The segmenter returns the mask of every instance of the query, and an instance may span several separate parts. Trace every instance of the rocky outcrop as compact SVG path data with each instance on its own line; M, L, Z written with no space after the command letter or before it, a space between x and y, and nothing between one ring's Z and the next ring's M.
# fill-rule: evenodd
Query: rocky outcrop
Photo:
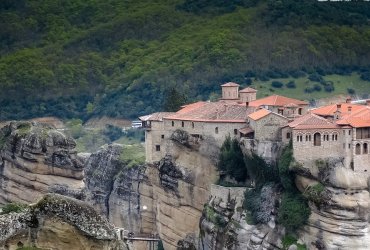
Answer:
M73 250L88 249L117 250L122 249L127 249L123 243L118 241L114 228L90 206L83 202L63 196L54 194L55 195L48 194L36 204L32 205L23 212L17 213L12 213L0 216L0 249L16 249L23 246L31 246L43 249L69 249Z
M120 156L123 150L122 146L118 144L113 144L100 149L98 152L92 154L87 158L85 168L85 185L86 201L93 205L99 212L107 217L115 226L122 227L134 232L140 232L141 228L140 201L139 187L144 177L143 171L146 169L142 166L136 166L129 168L124 162L120 160Z
M142 224L142 232L157 232L162 239L165 250L178 248L178 242L183 242L183 245L190 245L186 239L191 235L199 235L199 221L201 217L204 204L207 202L210 192L210 184L215 182L218 178L214 160L207 151L214 152L215 148L210 145L208 151L202 143L198 142L197 148L177 140L167 140L168 156L156 163L147 165L143 182L140 186L140 197L141 207L147 209L141 210Z
M227 187L212 185L211 194L211 198L205 206L200 223L201 232L198 249L208 250L215 249L246 249L250 250L265 249L282 249L282 244L281 240L285 232L283 228L275 224L273 217L268 223L256 225L252 224L248 224L245 211L242 207L244 196L245 188Z
M78 198L82 198L83 176L83 164L78 157L74 150L75 144L74 140L53 128L47 125L43 125L38 123L24 122L12 122L0 130L1 157L0 174L0 204L4 204L8 202L16 202L29 203L34 202L43 195L49 192L54 192L65 193Z
M356 173L350 169L345 168L341 162L337 160L329 158L310 163L309 168L304 165L295 168L297 173L296 184L302 193L307 194L311 187L317 185L321 185L325 188L313 197L310 195L306 196L310 199L311 215L307 224L303 229L301 233L301 240L312 249L368 249L370 240L370 222L369 218L370 210L369 179L367 175Z

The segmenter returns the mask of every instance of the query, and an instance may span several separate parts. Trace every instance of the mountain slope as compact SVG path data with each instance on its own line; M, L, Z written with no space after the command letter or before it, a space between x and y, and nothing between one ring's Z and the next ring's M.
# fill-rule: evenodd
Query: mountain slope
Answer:
M131 118L161 109L167 92L172 88L187 95L189 100L198 99L207 99L212 92L217 92L220 82L233 80L243 84L249 84L256 79L263 80L289 74L294 76L297 72L346 73L357 70L366 80L370 67L370 30L369 26L370 6L364 2L323 3L312 0L300 1L260 1L256 0L212 1L208 0L194 1L142 0L138 1L100 0L59 0L52 3L33 0L12 1L7 0L0 3L0 85L2 90L0 94L0 119L15 119L46 115L55 115L62 118L79 117L87 118L94 115L104 115Z

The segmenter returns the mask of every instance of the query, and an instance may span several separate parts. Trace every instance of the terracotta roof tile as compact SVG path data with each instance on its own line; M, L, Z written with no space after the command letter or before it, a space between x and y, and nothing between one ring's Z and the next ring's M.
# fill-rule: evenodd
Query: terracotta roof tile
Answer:
M231 103L222 101L216 102L203 102L203 104L194 105L192 104L184 106L185 107L174 114L163 118L165 119L184 120L194 121L215 122L234 122L241 123L246 121L246 106L242 106L235 103Z
M340 128L336 124L324 118L314 114L310 113L309 113L305 115L297 118L288 124L288 126L294 129L331 129Z
M155 112L157 113L153 113L149 115L139 117L139 120L144 121L162 121L163 117L168 116L172 114L174 114L174 112Z
M312 110L311 112L318 115L323 116L333 116L337 109L337 105L340 105L339 111L340 111L342 115L347 114L361 110L365 107L364 105L347 103L340 103L338 104L334 104L320 107ZM349 107L351 111L347 111L349 110Z
M341 116L341 120L340 118L337 122L337 124L342 125L349 125L353 127L370 127L370 107L368 106L363 106L362 104L361 108L352 109L352 111L348 113Z
M256 107L265 105L272 106L283 106L289 104L304 105L308 105L308 103L304 101L299 100L278 95L273 95L264 98L258 99L249 103L249 106Z
M229 83L226 83L220 86L223 87L239 87L240 85L236 83L232 82L227 82Z
M258 91L252 88L248 87L246 88L245 88L239 91L239 93L254 93Z
M248 115L249 118L256 121L257 120L258 120L266 116L272 112L266 109L261 109Z
M247 134L254 132L254 130L248 126L246 127L244 127L240 129L239 130L240 133Z

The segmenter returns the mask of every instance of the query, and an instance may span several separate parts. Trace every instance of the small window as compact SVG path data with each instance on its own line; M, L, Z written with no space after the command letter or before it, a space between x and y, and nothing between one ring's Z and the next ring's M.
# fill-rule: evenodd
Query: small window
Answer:
M161 138L164 139L164 135L162 133Z
M347 131L350 133L347 134L351 135L351 130Z
M174 121L172 121L172 127L174 127Z
M156 147L156 151L160 151L160 145L159 145L154 146Z
M363 145L363 154L368 154L368 145L369 144L365 143Z
M286 138L289 139L291 138L291 135L289 131L286 135Z
M321 146L321 134L319 133L315 133L314 136L314 146Z
M358 144L356 144L355 152L357 155L361 154L361 146L358 142Z
M215 134L218 134L219 130L217 126L215 129Z
M238 130L236 129L234 129L234 135L237 135L238 134Z
M184 127L184 122L182 120L181 126Z
M302 108L299 108L298 110L298 114L301 115L302 115Z
M348 144L348 148L351 148L351 144Z
M194 126L194 122L192 122L192 128L196 127Z

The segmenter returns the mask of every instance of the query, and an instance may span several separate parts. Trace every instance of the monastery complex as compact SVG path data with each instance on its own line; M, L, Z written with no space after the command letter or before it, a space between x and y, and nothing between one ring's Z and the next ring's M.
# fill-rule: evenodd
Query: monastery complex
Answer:
M198 102L182 106L178 112L157 112L140 118L146 130L145 136L146 144L146 161L151 162L158 161L165 156L169 146L165 143L177 129L186 131L192 142L196 143L202 140L211 139L220 147L228 134L244 142L255 145L268 142L275 142L285 145L292 141L294 159L301 164L321 159L332 158L341 160L345 167L357 172L370 172L370 100L363 104L352 103L349 98L343 103L334 104L313 109L309 109L308 102L277 95L256 99L257 90L250 87L240 90L238 84L230 82L222 85L222 98L216 102Z

